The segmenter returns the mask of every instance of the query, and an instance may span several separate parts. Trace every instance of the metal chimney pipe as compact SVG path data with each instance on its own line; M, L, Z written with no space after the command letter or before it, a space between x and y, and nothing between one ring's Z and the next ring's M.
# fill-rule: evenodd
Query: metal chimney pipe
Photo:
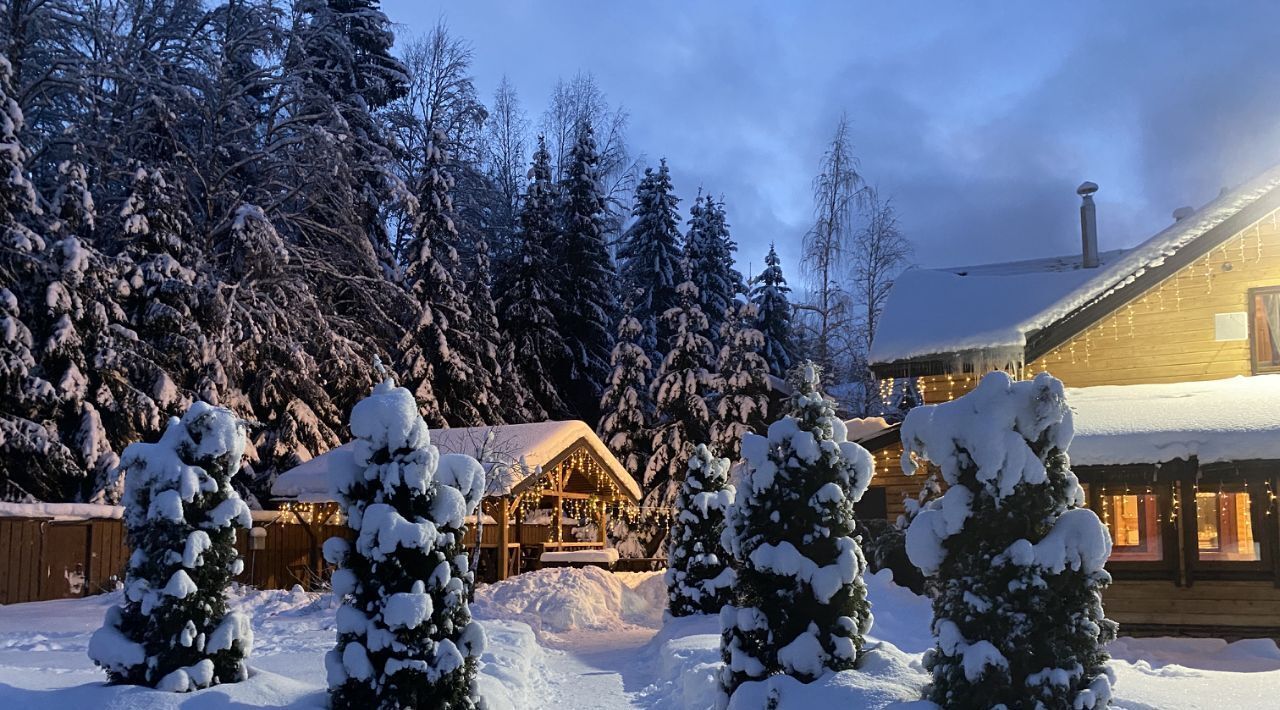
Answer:
M1097 236L1096 210L1092 195L1098 190L1098 186L1094 183L1086 181L1077 188L1077 194L1082 197L1082 203L1080 209L1080 214L1082 241L1082 268L1095 268L1099 266Z

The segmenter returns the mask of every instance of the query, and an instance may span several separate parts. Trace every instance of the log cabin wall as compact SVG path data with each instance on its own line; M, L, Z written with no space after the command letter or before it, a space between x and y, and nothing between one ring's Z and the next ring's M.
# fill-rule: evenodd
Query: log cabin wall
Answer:
M1198 381L1252 374L1249 337L1217 340L1217 315L1249 312L1248 296L1250 288L1280 286L1280 232L1274 212L1180 270L1160 284L1028 365L1027 374L1048 371L1070 387Z

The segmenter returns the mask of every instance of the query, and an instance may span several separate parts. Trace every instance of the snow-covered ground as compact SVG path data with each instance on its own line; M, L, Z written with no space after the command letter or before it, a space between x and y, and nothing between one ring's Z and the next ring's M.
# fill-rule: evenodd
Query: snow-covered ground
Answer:
M483 692L494 708L706 708L714 697L720 623L713 617L694 617L661 623L665 591L657 574L612 574L594 568L546 570L480 589L473 609L490 639L481 678ZM86 654L88 638L117 594L74 600L0 606L0 708L114 709L323 708L325 700L322 654L334 644L333 603L330 596L296 591L237 590L232 603L252 617L257 644L249 663L254 670L249 681L182 695L131 687L107 687ZM1113 647L1118 708L1268 708L1280 697L1280 649L1267 639L1226 644L1215 639L1120 639ZM930 646L928 601L895 586L884 571L868 579L876 620L864 668L831 676L806 686L784 681L778 684L784 708L853 707L932 707L915 700L925 680L919 654ZM753 707L753 697L740 706Z

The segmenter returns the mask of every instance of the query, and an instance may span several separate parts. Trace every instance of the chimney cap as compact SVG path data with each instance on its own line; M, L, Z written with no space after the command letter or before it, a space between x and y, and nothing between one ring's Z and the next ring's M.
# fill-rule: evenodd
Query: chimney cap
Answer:
M1099 190L1098 185L1090 181L1085 181L1076 190L1077 194L1083 197L1087 197Z

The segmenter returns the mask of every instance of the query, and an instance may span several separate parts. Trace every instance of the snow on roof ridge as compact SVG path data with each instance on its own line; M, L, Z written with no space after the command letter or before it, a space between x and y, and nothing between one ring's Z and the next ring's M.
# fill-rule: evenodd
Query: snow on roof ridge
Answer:
M1075 311L1129 285L1151 267L1159 265L1183 247L1229 219L1280 186L1280 163L1212 200L1191 215L1172 224L1131 249L1104 252L1102 265L1094 269L1031 270L1032 265L1060 263L1066 266L1070 257L1056 257L942 269L911 269L902 274L891 291L877 336L871 347L870 360L873 364L933 355L985 349L1021 349L1025 346L1027 334L1048 326ZM984 295L983 282L1008 302L996 305L1000 313L986 313L989 322L974 327L972 314L967 321L963 312L948 311L942 304L981 310L989 304L973 302ZM951 293L949 298L902 300L914 281ZM927 320L927 310L940 310L945 318L936 329L920 323ZM1040 274L1037 282L1013 283L1017 278ZM1073 283L1072 277L1088 277ZM1066 289L1055 294L1054 287ZM940 336L939 331L952 331Z

